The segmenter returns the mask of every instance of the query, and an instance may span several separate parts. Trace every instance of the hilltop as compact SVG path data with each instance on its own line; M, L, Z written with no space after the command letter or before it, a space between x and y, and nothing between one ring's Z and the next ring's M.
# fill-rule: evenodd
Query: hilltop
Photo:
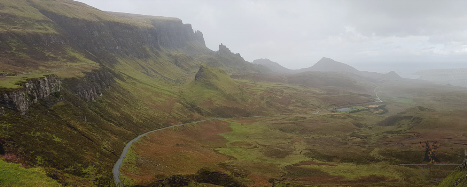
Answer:
M323 57L323 58L318 61L317 63L312 66L308 68L304 68L299 70L301 72L312 71L331 72L341 72L358 74L359 71L353 67L349 65L339 62L336 61L330 58Z
M366 81L370 80L371 81L394 80L403 79L396 72L392 71L385 74L373 72L361 71L347 64L333 60L333 59L325 57L321 59L313 65L309 67L296 70L291 70L284 67L279 64L268 59L258 59L253 61L253 64L261 65L269 69L271 73L286 74L297 74L307 72L319 72L334 73L343 74L361 80L362 78Z
M272 72L286 74L292 73L295 71L286 68L282 66L276 62L274 62L268 59L257 59L252 62L252 63L264 66L272 71Z

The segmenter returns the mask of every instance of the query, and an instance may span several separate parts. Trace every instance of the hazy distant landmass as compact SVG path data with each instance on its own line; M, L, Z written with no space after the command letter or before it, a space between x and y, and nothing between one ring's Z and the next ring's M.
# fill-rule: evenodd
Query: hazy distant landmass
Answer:
M271 61L272 60L266 59L258 59L251 62L254 64L262 65L266 67L272 71L272 72L286 74L293 73L293 70L291 70L280 65L279 63Z
M419 79L428 81L440 84L443 84L457 86L467 87L467 68L459 68L455 69L437 69L420 71L415 74L420 75Z
M318 61L317 63L312 66L308 68L304 68L299 70L300 72L311 71L331 72L344 72L358 74L359 70L351 66L341 62L336 61L330 58L323 57L323 58Z
M284 67L279 64L268 59L262 59L254 60L252 63L262 65L266 67L275 73L284 74L288 74L308 72L330 72L350 74L373 79L382 80L389 80L402 79L396 72L392 71L386 74L380 73L375 72L361 71L347 64L333 60L333 59L325 57L321 59L313 65L307 68L303 68L298 70L291 70Z

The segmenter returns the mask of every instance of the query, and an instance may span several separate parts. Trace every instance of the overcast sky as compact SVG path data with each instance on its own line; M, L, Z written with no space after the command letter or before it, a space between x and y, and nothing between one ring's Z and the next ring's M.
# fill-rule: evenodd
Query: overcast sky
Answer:
M288 68L297 69L311 66L324 56L355 66L357 69L378 71L395 70L399 71L432 68L467 67L467 1L463 0L316 0L292 0L288 1L270 0L108 0L78 0L101 10L180 18L185 23L192 24L193 28L203 32L207 47L215 51L222 42L235 53L240 53L248 62L260 58L268 58Z

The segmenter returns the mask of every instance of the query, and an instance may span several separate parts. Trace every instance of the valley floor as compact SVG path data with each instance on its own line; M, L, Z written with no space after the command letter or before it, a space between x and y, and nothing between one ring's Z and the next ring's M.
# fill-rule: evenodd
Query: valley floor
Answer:
M392 125L382 125L378 122L385 118L366 110L355 113L335 113L304 115L291 115L262 117L221 119L171 128L151 133L137 141L131 148L121 170L123 183L127 185L150 185L174 175L180 175L196 179L196 175L205 170L227 174L243 184L250 186L268 186L282 184L329 186L339 185L366 186L435 186L454 169L456 165L442 165L462 162L462 146L433 136L436 130L428 130L422 127L427 123L416 127L397 120ZM434 165L424 162L426 148L422 142L436 143L449 147L449 150L441 148L437 150L437 155L441 162ZM414 111L413 115L428 115L422 111ZM458 137L457 141L467 142L467 137Z

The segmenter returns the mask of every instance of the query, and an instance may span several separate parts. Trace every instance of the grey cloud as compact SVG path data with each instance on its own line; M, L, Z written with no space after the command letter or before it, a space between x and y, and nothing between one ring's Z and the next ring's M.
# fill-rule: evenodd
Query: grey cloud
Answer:
M467 14L464 9L467 5L467 1L459 0L436 1L432 0L351 0L317 0L313 1L303 0L286 1L272 0L244 0L228 1L206 0L98 0L79 0L101 9L115 11L162 16L177 17L181 19L186 23L191 23L194 29L201 30L204 34L207 46L216 51L218 43L224 43L233 51L239 53L249 61L259 58L269 58L291 68L300 68L310 66L324 56L354 65L361 66L371 64L385 66L391 61L410 62L416 64L420 62L441 63L448 61L465 62L467 58Z

